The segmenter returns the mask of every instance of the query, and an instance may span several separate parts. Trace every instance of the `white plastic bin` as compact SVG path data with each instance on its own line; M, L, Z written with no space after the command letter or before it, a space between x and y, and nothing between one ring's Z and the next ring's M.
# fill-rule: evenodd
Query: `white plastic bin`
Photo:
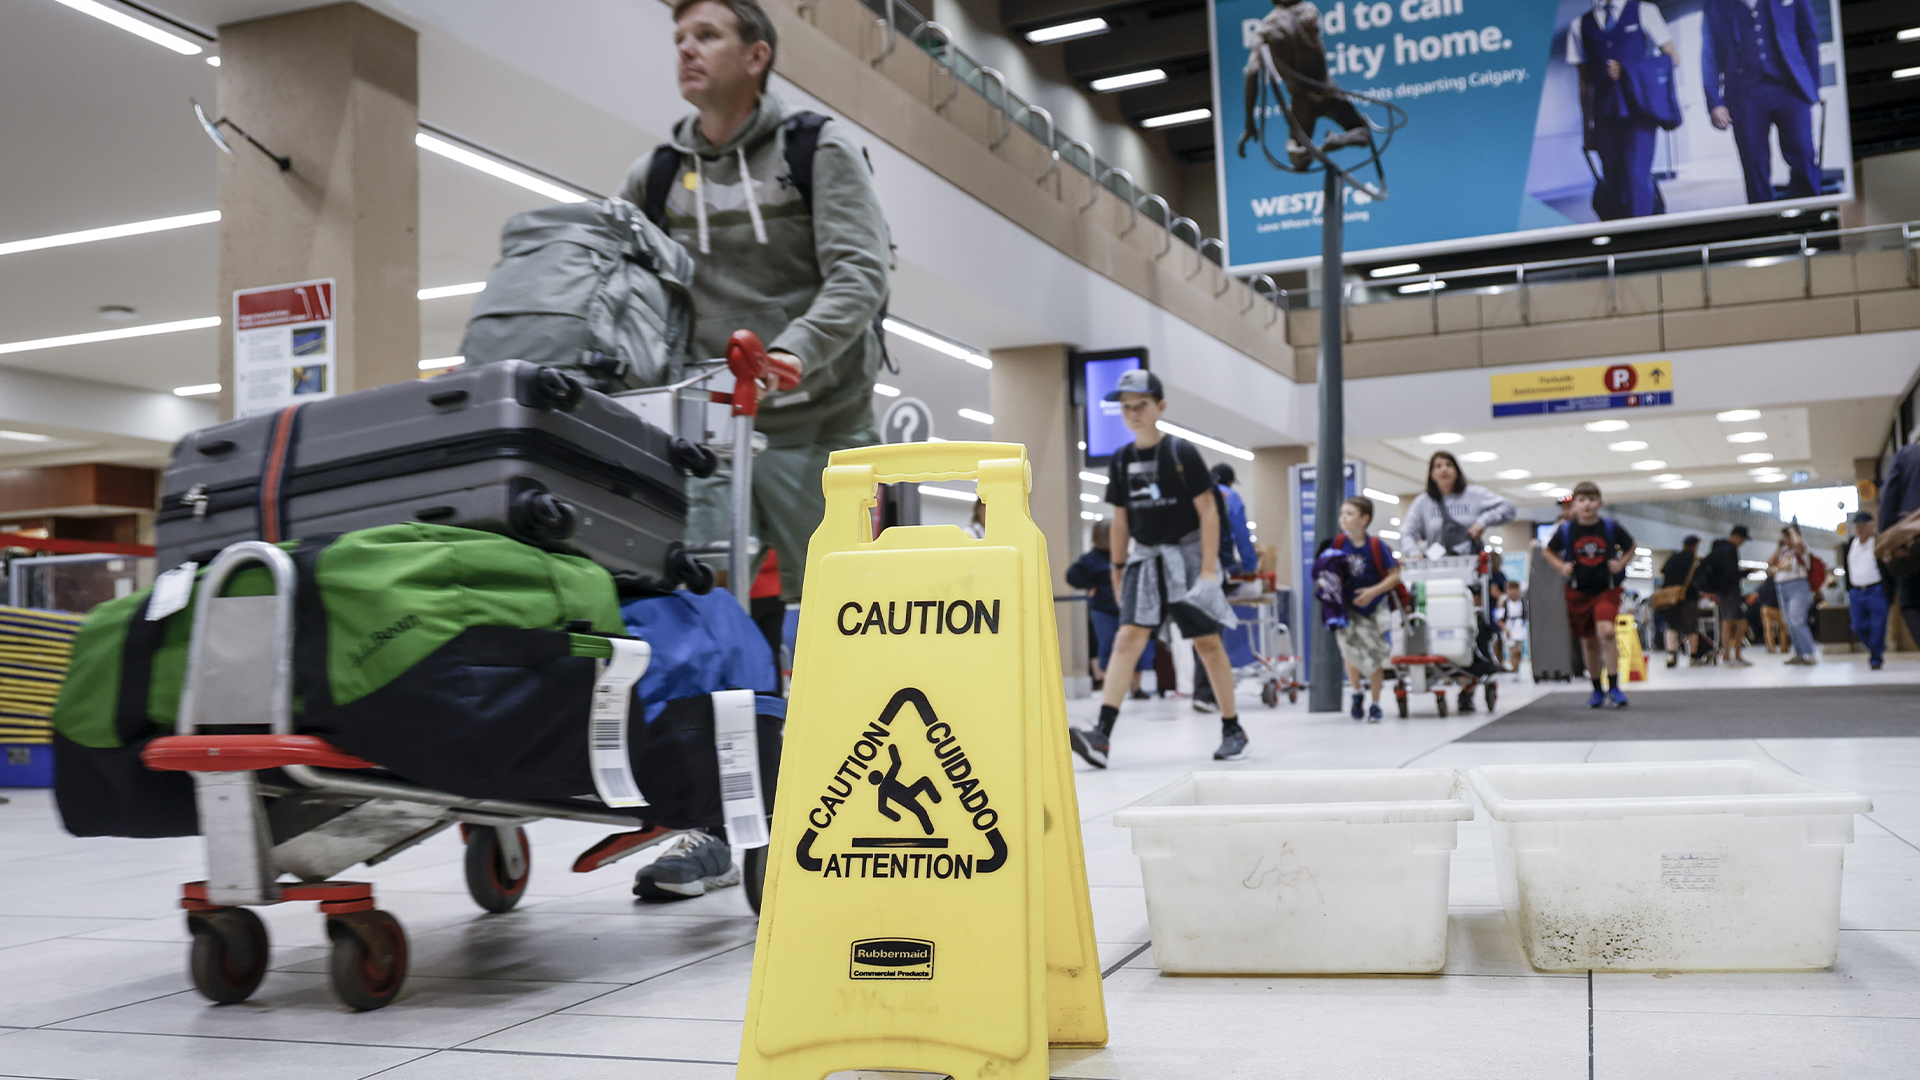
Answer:
M1459 821L1472 819L1473 807L1455 770L1355 770L1300 772L1205 772L1191 774L1115 814L1115 825L1132 829L1133 849L1142 863L1155 963L1163 972L1189 974L1412 973L1440 971L1446 960L1449 866Z
M1469 782L1489 812L1500 894L1505 911L1533 966L1543 970L1684 970L1817 969L1832 966L1836 953L1844 849L1853 840L1853 815L1872 810L1867 795L1834 791L1801 777L1750 760L1611 764L1486 766L1469 771Z

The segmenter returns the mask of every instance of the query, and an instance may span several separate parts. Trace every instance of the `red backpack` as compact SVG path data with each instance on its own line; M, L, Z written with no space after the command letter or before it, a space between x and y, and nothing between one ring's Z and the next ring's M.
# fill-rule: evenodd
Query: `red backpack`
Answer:
M1367 535L1367 552L1377 575L1384 579L1388 572L1383 554L1383 547L1379 539L1371 534ZM1398 606L1399 610L1408 611L1413 610L1413 599L1410 590L1403 584L1398 584L1389 597L1391 603ZM1345 551L1348 536L1345 532L1339 532L1333 542L1335 549Z
M1822 588L1827 576L1827 567L1823 560L1816 555L1810 555L1810 559L1807 579L1812 590L1817 592Z

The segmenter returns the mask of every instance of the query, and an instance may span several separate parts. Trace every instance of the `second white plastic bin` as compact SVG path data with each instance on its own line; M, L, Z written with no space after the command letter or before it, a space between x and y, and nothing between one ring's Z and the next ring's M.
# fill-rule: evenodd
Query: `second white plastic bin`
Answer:
M1853 815L1872 810L1867 795L1835 791L1790 773L1749 761L1485 766L1469 771L1469 782L1489 812L1500 895L1507 917L1534 967L1544 970L1696 970L1815 969L1831 966L1836 954L1844 850L1853 838Z
M1133 850L1141 860L1155 963L1163 972L1187 974L1414 973L1440 971L1446 962L1449 867L1459 822L1473 818L1472 804L1454 770L1331 770L1306 772L1207 772L1191 774L1115 814L1115 825L1132 829Z

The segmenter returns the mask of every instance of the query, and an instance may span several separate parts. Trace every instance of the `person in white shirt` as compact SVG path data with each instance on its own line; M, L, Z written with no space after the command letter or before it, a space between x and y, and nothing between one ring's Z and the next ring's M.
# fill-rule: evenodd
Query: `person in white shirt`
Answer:
M1863 511L1854 514L1852 535L1843 546L1840 562L1846 571L1850 627L1855 638L1868 647L1871 669L1878 670L1882 667L1889 609L1887 588L1891 580L1879 562L1875 551L1876 529L1873 514Z
M1812 592L1809 580L1811 557L1797 525L1789 524L1783 527L1780 539L1769 562L1777 589L1782 613L1792 647L1792 655L1784 662L1791 665L1807 665L1817 662L1817 651L1808 622L1808 614L1812 601Z
M1506 646L1509 670L1520 673L1527 636L1527 610L1519 582L1508 580L1504 596L1498 602L1498 612L1502 635Z

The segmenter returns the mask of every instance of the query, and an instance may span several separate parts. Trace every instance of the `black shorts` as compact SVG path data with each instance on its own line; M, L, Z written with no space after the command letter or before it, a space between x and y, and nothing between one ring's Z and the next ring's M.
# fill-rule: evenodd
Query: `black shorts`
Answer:
M1719 610L1719 619L1724 622L1737 621L1743 617L1742 608L1742 595L1736 591L1727 593L1717 594L1716 599Z
M1699 614L1698 597L1688 597L1679 603L1661 613L1668 629L1673 630L1682 635L1690 635L1696 632Z

